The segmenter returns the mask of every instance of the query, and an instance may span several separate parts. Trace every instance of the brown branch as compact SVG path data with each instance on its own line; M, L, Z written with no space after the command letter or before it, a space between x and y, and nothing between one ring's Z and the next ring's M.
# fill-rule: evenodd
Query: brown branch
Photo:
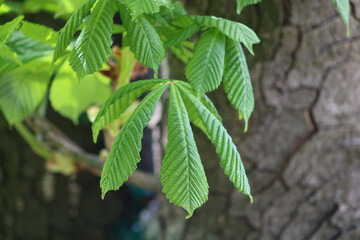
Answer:
M39 116L35 115L25 120L27 124L31 130L42 135L43 139L41 143L43 146L49 149L53 152L58 152L62 153L74 160L78 165L77 167L81 170L85 170L89 171L98 176L100 176L103 167L103 163L97 155L88 153L85 151L77 144L68 137L58 128L52 123L48 120ZM129 179L128 183L135 185L142 188L156 192L161 192L162 188L158 176L138 170L137 169Z

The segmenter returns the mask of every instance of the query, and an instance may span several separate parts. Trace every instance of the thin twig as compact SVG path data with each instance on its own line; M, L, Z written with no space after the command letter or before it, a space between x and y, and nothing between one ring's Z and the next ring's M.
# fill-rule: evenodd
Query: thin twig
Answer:
M48 120L39 116L35 115L25 120L27 124L32 131L41 134L43 138L43 141L39 142L23 124L16 124L15 127L34 151L38 155L46 159L50 158L51 152L60 152L72 158L77 164L79 169L89 171L98 176L101 176L101 172L103 167L103 163L97 155L88 153L85 151L68 137L58 128ZM152 191L159 193L162 189L159 178L158 176L138 170L137 169L129 179L127 183Z

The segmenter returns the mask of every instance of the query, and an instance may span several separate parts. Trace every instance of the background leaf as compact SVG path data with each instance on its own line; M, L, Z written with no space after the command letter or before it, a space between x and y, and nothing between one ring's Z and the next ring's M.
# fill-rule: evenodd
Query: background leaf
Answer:
M102 189L102 198L110 190L117 190L129 177L137 167L137 163L141 160L139 153L141 149L141 141L143 134L143 129L150 120L155 110L158 101L167 87L168 87L168 83L167 83L156 88L143 99L121 129L114 142L108 157L106 161L102 172L100 185Z
M0 107L10 125L19 122L23 120L34 112L36 108L44 98L50 79L50 75L49 71L50 65L50 59L42 59L44 60L33 61L26 64L19 68L17 68L0 76Z
M17 17L11 21L6 23L5 24L0 26L0 50L9 39L13 31L15 31L19 26L21 22L24 17L23 16L19 16Z
M43 25L32 23L27 21L23 21L20 30L24 35L28 37L41 43L53 45L55 45L56 41L57 41L58 35L54 30Z
M47 44L43 44L37 41L31 39L25 36L22 32L16 31L11 35L11 36L7 44L8 47L12 50L18 54L20 60L24 63L26 63L35 59L36 59L49 56L53 52L54 48L51 46Z
M89 106L104 103L111 93L110 80L99 73L95 73L87 76L79 83L76 78L76 74L72 70L68 63L66 61L58 71L51 85L49 98L53 108L62 115L72 120L76 124L78 123L78 119L81 113L83 113Z
M185 70L186 76L195 91L201 95L206 92L214 91L220 85L222 78L224 65L225 49L225 37L218 29L212 28L202 34L195 47L194 55L187 66Z
M192 216L194 210L207 201L208 197L208 188L209 188L205 174L196 145L185 106L177 89L172 85L170 88L170 94L168 120L168 140L166 148L166 154L163 161L163 165L160 172L161 174L161 182L163 186L163 191L170 202L182 207L189 212L188 218Z
M86 23L85 26L75 44L75 46L70 55L70 65L77 74L78 78L82 79L85 75L93 73L100 69L107 60L111 53L112 37L113 10L111 0L98 0L98 1L91 14L89 19Z
M224 87L228 98L234 107L238 110L245 121L245 131L247 131L248 121L254 109L254 98L252 85L249 70L246 62L246 58L240 43L230 39L227 39L226 44L225 68L224 73Z

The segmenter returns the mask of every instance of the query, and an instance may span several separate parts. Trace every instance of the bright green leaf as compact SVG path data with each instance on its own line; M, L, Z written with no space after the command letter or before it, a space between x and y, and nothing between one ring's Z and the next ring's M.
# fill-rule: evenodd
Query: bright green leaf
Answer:
M144 80L142 81L137 81L126 85L114 92L101 108L92 126L94 142L96 142L99 134L99 131L105 126L120 117L132 103L144 93L150 90L156 86L166 81L162 80Z
M49 71L50 65L50 60L42 60L38 61L33 61L24 65L20 68L14 70L1 75L0 80L0 107L10 125L21 121L33 113L44 97L50 80L50 75Z
M82 79L85 75L93 73L100 69L107 60L111 53L112 37L113 12L111 0L98 0L98 1L91 14L89 20L86 22L85 26L75 44L75 46L70 55L70 65L77 74L78 78Z
M185 106L179 93L175 86L173 84L170 89L170 93L168 123L168 140L166 148L166 154L163 161L163 165L160 172L161 176L161 182L163 186L163 191L170 202L182 207L189 212L188 218L192 216L194 210L206 202L208 198L208 188L209 188L205 174L196 145Z
M62 115L72 120L76 124L78 123L78 119L81 113L83 113L89 106L104 103L111 93L110 80L99 73L96 73L86 76L79 84L76 78L76 74L72 70L67 61L58 71L51 85L50 92L50 101L53 108Z
M83 22L84 19L89 13L96 0L88 0L73 14L67 22L64 27L60 32L60 33L56 46L54 54L54 58L53 60L54 62L64 54L71 41L73 40L75 34L79 27Z
M58 36L57 32L56 32L52 29L45 26L25 21L23 21L20 30L27 37L37 41L41 43L53 45L56 43Z
M350 0L333 0L336 7L338 8L340 15L342 18L347 28L347 35L349 38L350 34L349 24L350 10Z
M246 6L258 3L262 1L263 0L237 0L237 13L240 14L243 8Z
M24 17L23 16L19 16L17 17L11 21L6 23L5 24L0 26L0 49L2 48L9 39L11 35L19 26L21 22Z
M49 56L53 51L54 49L53 47L47 44L43 44L37 41L35 41L25 36L22 32L16 31L11 35L11 36L8 42L7 41L7 46L14 52L18 55L19 60L24 63L26 63L35 59L36 59Z
M141 149L141 141L143 134L143 130L144 128L150 120L155 110L157 103L169 84L168 82L156 88L143 99L121 129L113 144L113 145L104 166L101 177L100 185L102 189L102 198L110 190L117 190L129 177L137 167L137 163L141 160L139 153Z
M226 44L225 68L224 73L224 85L227 96L229 100L232 104L241 114L245 121L245 131L247 131L248 121L254 108L254 99L253 90L251 82L249 70L246 62L246 58L240 43L230 39L227 39Z
M81 7L87 0L57 0L58 11L57 12L55 16L55 17L64 16L71 14Z
M220 85L222 78L224 65L225 47L225 37L218 29L212 28L202 34L196 45L194 55L187 66L185 70L186 76L193 88L199 95L203 95L205 92L209 92L214 90Z
M198 113L204 125L212 143L215 147L216 151L220 158L220 164L223 169L225 173L234 184L237 189L241 192L249 196L249 197L252 202L252 197L250 192L250 188L246 174L245 169L237 149L230 136L219 120L203 105L199 99L186 88L179 84L178 83L179 88L188 98Z

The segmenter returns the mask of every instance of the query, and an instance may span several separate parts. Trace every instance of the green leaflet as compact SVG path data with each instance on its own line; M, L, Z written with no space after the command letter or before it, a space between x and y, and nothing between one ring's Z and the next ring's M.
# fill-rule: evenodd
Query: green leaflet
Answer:
M222 78L224 65L225 47L225 37L218 29L212 28L202 34L195 47L194 55L187 66L185 70L186 76L193 88L199 95L203 95L205 92L209 92L214 90L220 85Z
M113 144L113 145L104 166L101 177L100 185L102 189L102 197L104 198L105 194L110 190L117 190L128 178L136 168L136 164L141 160L139 153L141 149L141 141L143 134L143 129L150 120L155 110L158 101L170 83L166 83L156 88L143 99L121 129Z
M25 36L22 32L16 31L11 35L11 36L8 42L7 41L7 46L18 55L19 60L24 63L26 63L35 59L48 56L53 52L54 48L51 46L47 44L43 44L33 40Z
M260 42L260 40L257 36L255 32L245 25L240 23L231 21L226 19L214 17L215 16L183 16L175 19L173 24L184 27L185 26L193 25L194 22L202 27L213 27L217 28L224 34L230 38L234 40L242 43L245 45L252 55L254 55L252 45Z
M120 117L132 103L144 93L150 90L160 84L167 82L164 80L144 80L142 81L137 81L126 85L114 92L101 108L92 126L93 138L94 142L96 142L99 134L99 131L105 126Z
M237 13L240 14L243 8L246 6L258 3L262 1L263 0L237 0Z
M6 23L5 24L0 26L0 49L2 48L9 39L13 31L15 31L19 26L24 16L19 16L17 17L11 21Z
M0 103L1 109L10 125L21 121L33 113L43 99L47 89L50 78L49 67L50 69L50 61L43 59L44 60L30 62L22 66L0 76Z
M0 7L4 2L6 0L0 0Z
M185 47L181 45L179 46L171 46L170 49L175 56L186 65L189 63L193 55L193 54L190 50Z
M189 212L188 218L192 216L194 210L207 201L208 197L208 188L209 188L205 174L196 145L185 106L179 93L175 86L173 84L170 88L169 113L168 118L168 140L166 148L166 154L163 161L163 165L160 172L161 176L161 182L163 186L163 191L170 202L182 207Z
M222 121L221 117L216 108L212 102L209 97L208 97L204 94L199 98L204 106L221 122L223 122ZM186 89L194 95L196 95L196 93L188 82L180 81L176 81L176 84L186 88ZM186 98L183 98L184 102L186 102ZM189 114L189 115L191 119L190 112Z
M169 37L164 44L165 46L165 48L167 48L171 46L177 45L189 38L201 29L200 28L198 25L191 25L175 32L175 33L169 36Z
M132 16L132 20L134 21L139 15L144 14L150 14L157 13L160 11L160 7L163 6L168 6L172 2L169 0L121 0L123 4L125 4L130 11Z
M186 15L186 11L182 3L178 2L174 2L170 4L167 7L162 9L159 14L163 17L173 19L179 16L181 16Z
M29 13L36 13L42 11L46 11L51 13L55 13L58 9L57 2L57 0L25 0L22 6L21 7L21 11Z
M58 38L54 54L53 62L54 62L65 53L66 49L74 37L74 35L78 29L81 24L82 24L84 19L89 13L96 0L88 0L73 14L67 22L62 30L61 30L59 38Z
M67 16L73 13L83 5L87 0L57 0L58 11L57 12L55 16L56 17L63 16Z
M86 22L85 26L75 44L75 46L70 55L70 65L77 74L78 78L82 79L85 75L93 73L100 69L107 60L111 53L112 37L113 12L111 0L98 0L98 1L91 14L89 20Z
M18 31L14 31L10 37L6 45L8 50L4 47L0 51L10 51L16 55L16 59L12 58L9 58L9 56L4 56L4 58L0 58L0 74L3 74L12 70L20 66L24 63L24 64L33 60L37 59L51 55L53 51L53 47L49 45L40 43L32 40L26 37L23 33Z
M104 103L111 94L110 80L101 74L99 73L88 75L79 84L76 80L76 74L72 70L67 61L66 61L58 71L51 85L49 99L53 108L62 115L72 120L76 124L78 123L78 119L81 113L83 113L89 106Z
M247 131L248 125L248 121L254 108L254 98L252 86L250 76L249 70L246 62L246 58L240 43L230 39L227 39L226 44L225 68L224 73L224 87L228 98L234 107L238 110L245 121L245 132Z
M198 113L204 125L212 143L215 147L216 151L220 158L220 164L223 169L225 173L234 184L235 187L241 192L249 196L249 197L252 202L252 197L250 192L250 188L244 167L239 154L235 145L226 130L221 123L201 102L198 98L184 87L180 85L178 85L180 89L191 102Z
M165 57L165 50L163 44L160 37L153 26L150 23L145 16L141 15L137 17L135 21L131 21L131 16L124 5L118 2L118 6L125 29L127 30L129 41L131 51L135 54L135 56L141 63L147 67L153 69L156 73L162 61Z
M25 21L23 21L20 30L27 37L37 41L41 43L53 45L55 45L56 41L57 41L58 35L54 30L43 25L41 25Z
M349 22L350 12L350 0L332 0L334 1L334 5L338 8L340 15L342 18L347 28L347 35L349 38L350 34Z

